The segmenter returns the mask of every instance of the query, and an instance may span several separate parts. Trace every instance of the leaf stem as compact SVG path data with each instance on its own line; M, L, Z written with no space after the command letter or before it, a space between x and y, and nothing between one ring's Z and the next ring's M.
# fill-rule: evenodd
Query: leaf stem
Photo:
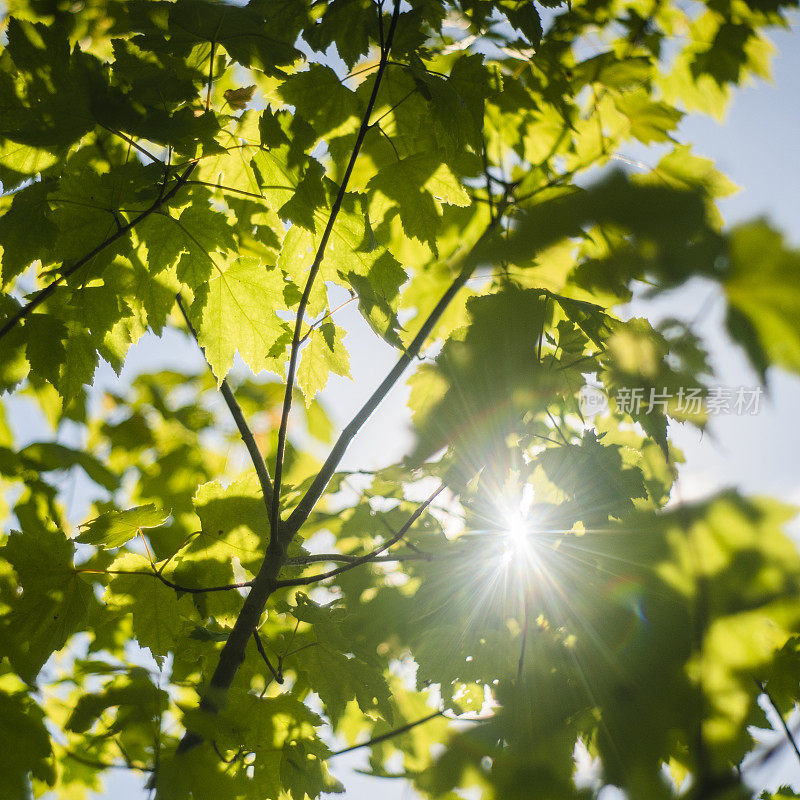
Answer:
M253 628L253 636L258 651L274 678L278 684L283 684L284 680L283 676L272 664L269 659L262 642L257 628Z
M189 184L198 185L218 189L224 192L229 192L239 194L248 197L265 201L264 195L260 194L213 182L194 179L186 182Z

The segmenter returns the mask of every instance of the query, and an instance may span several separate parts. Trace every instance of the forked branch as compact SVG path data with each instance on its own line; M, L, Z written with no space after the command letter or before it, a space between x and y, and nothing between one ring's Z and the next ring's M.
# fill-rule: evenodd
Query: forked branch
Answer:
M444 489L446 485L442 484L419 506L395 535L366 555L356 558L349 563L323 573L305 577L278 581L277 586L282 587L308 585L333 577L363 564L371 562L382 553L401 540L432 502Z
M315 279L319 271L327 245L346 193L347 187L365 137L371 126L370 120L377 98L400 13L400 0L394 0L394 7L388 32L381 42L381 57L372 90L356 139L353 149L308 275L298 308L290 353L285 392L278 435L273 495L270 515L271 533L270 550L274 553L279 552L280 501L284 452L301 341L301 334L305 313Z

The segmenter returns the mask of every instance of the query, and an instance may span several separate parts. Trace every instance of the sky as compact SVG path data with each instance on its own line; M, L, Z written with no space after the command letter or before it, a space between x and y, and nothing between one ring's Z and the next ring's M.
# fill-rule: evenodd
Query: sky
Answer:
M779 50L773 66L773 81L741 90L724 122L690 115L681 126L681 140L693 143L693 152L715 159L718 168L742 188L739 193L720 204L727 225L764 215L794 243L800 247L800 27L796 19L792 32L776 31L771 37ZM701 498L731 485L750 495L769 495L800 506L800 470L796 464L800 446L800 379L771 369L768 378L768 393L761 401L758 415L748 416L718 416L702 437L695 429L672 426L672 442L684 452L687 463L681 468L676 495L683 501ZM635 301L626 313L655 317L672 316L696 321L695 329L705 337L721 385L755 387L759 382L741 354L720 335L724 306L710 285L696 281L656 303ZM393 354L373 336L361 336L365 327L351 305L336 318L350 333L346 341L351 354L353 381L334 378L323 395L336 421L343 426L379 382ZM410 439L405 408L406 387L398 385L358 436L346 458L345 467L373 468L401 457ZM203 368L202 356L180 333L167 334L161 341L150 335L132 350L120 381L125 383L140 371L190 364ZM334 771L347 787L346 799L359 800L380 796L384 800L408 800L417 796L405 782L364 777L353 770L366 766L366 755L357 752L333 762ZM106 790L97 800L139 800L144 797L140 778L117 772L108 780ZM800 766L789 756L771 761L769 773L756 776L770 790L787 781L800 789ZM101 368L96 383L98 391L120 385L110 368ZM43 435L38 424L17 418L16 422L33 438ZM793 532L800 542L800 525L795 522Z

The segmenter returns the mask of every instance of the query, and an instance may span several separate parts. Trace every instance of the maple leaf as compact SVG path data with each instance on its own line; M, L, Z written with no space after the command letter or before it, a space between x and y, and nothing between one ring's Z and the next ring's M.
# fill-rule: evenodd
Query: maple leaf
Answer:
M255 373L267 369L280 373L284 370L280 359L289 335L286 324L275 315L273 308L282 302L285 282L281 272L252 258L239 258L218 269L191 306L191 316L197 320L198 336L207 358L219 383L227 375L233 363L234 354L238 352Z

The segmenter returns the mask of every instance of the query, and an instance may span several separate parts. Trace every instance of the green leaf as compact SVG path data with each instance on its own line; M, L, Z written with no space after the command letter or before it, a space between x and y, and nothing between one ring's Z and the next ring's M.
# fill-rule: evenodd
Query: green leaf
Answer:
M729 264L724 279L724 289L732 310L742 316L729 318L728 329L732 336L743 344L755 367L763 374L765 362L761 356L762 352L771 364L796 372L800 371L800 294L796 279L800 265L800 251L788 248L783 242L781 235L763 221L737 227L730 234Z
M344 135L358 128L361 114L356 94L342 83L336 74L330 67L312 63L308 70L289 76L281 85L279 91L281 98L287 103L296 107L296 113L308 121L319 138L328 135Z
M94 58L82 53L77 47L71 54L69 41L61 27L25 21L12 17L8 21L8 41L7 52L18 71L17 95L12 99L1 95L0 137L35 147L58 148L73 144L95 126L93 105L97 95L102 94L99 64Z
M543 386L544 374L539 368L536 343L544 323L545 309L541 293L535 290L524 291L512 286L499 293L470 300L467 305L470 316L470 325L448 340L436 360L436 367L420 370L414 378L410 404L416 411L415 420L418 436L414 459L423 459L445 445L452 446L462 459L476 471L480 466L478 452L494 436L505 437L509 431L519 426L525 409L530 409ZM469 393L463 392L466 386L472 387Z
M673 107L663 102L654 102L644 89L640 89L624 93L614 98L614 102L618 110L628 118L630 125L630 135L645 144L671 140L669 132L677 128L684 114Z
M198 338L219 383L223 380L232 366L234 354L238 352L255 373L265 369L283 374L282 355L290 337L286 324L275 315L273 309L282 307L285 282L281 271L251 258L239 258L218 269L191 307L191 315L198 323Z
M280 74L279 66L293 63L301 55L294 45L299 29L298 24L302 18L289 2L262 9L259 3L251 3L244 7L222 6L207 0L189 0L177 4L147 0L134 0L130 4L134 28L143 32L134 40L140 48L152 50L157 53L165 50L177 56L186 56L199 42L214 43L223 47L234 60L247 67L252 66L270 74Z
M244 566L253 572L257 571L263 556L262 550L268 538L269 518L261 491L254 470L250 472L224 487L219 481L208 482L198 487L192 502L202 526L202 532L178 559L179 573L196 576L189 585L199 585L210 580L226 583L232 580L230 561L235 555Z
M280 770L281 783L296 797L308 796L313 799L324 793L343 793L345 790L343 785L331 775L324 760L327 749L320 741L317 745L298 741L284 746Z
M147 671L140 668L131 670L131 674L114 678L106 684L101 692L84 694L79 697L66 723L66 730L78 733L86 732L99 720L103 714L113 708L117 709L116 718L112 730L125 728L127 733L135 726L147 726L151 721L153 712L165 711L168 706L168 696L166 692L156 687Z
M110 572L120 571L142 573L138 575L126 574L113 574L103 599L112 609L132 614L133 632L140 646L148 648L160 665L173 648L185 625L185 620L192 616L193 605L187 596L179 598L176 592L154 577L151 563L145 557L130 553L124 553L117 557L108 568Z
M197 289L213 275L216 262L219 258L236 249L236 241L226 215L213 210L206 199L201 195L176 218L167 213L152 214L137 227L137 233L147 248L150 271L157 274L177 263L177 274L179 279L193 289Z
M64 446L55 442L35 442L22 449L19 454L23 462L43 472L54 470L68 470L75 466L81 467L88 477L109 491L115 490L119 483L119 477L89 453Z
M574 519L582 521L586 528L596 527L606 523L609 516L618 518L634 508L633 500L647 497L642 474L638 468L625 466L618 446L601 444L593 431L586 431L580 444L547 448L536 460L550 481L562 490L575 505Z
M305 397L308 407L318 392L325 388L330 372L346 377L351 377L348 353L343 342L344 333L331 322L325 322L310 331L309 341L304 349L297 375L298 383Z
M78 259L85 256L103 243L123 226L126 220L120 209L125 209L131 216L146 207L155 196L159 173L157 169L132 163L120 166L108 173L100 174L84 163L84 159L75 156L69 163L70 171L60 179L58 187L49 194L48 199L53 208L52 219L58 230L52 250L58 260ZM95 268L108 264L115 254L130 247L130 237L126 234L101 252L92 263Z
M164 524L169 517L169 513L165 513L157 509L153 503L120 511L108 511L82 525L83 530L76 540L81 543L95 545L107 548L118 548L137 535L140 529L157 527Z
M16 190L31 177L38 175L54 165L59 161L58 157L47 150L29 146L10 141L0 143L0 178L6 191Z
M325 706L326 713L335 726L342 719L348 702L355 699L363 713L368 714L380 713L387 722L392 723L393 717L389 689L383 676L381 668L367 663L355 656L347 656L321 644L307 649L301 662L301 668L308 683L319 696Z
M393 213L398 213L406 234L429 245L433 253L437 250L436 241L440 218L440 203L462 206L470 204L469 196L449 168L434 155L420 153L396 161L385 166L370 180L369 187L372 193L371 210L378 218Z
M325 195L321 180L322 170L318 162L312 159L303 158L301 164L295 163L290 147L286 146L259 151L253 159L252 164L262 193L274 211L281 217L311 230L315 228L314 215L316 210L325 205Z
M2 283L7 284L24 271L34 260L46 258L46 254L54 242L56 230L51 218L47 198L54 185L52 181L41 181L32 184L17 192L14 196L10 207L0 218L0 246L2 246ZM36 230L36 235L32 235L32 230Z
M93 595L91 586L78 575L73 563L74 545L60 530L26 528L22 533L15 531L10 535L2 551L3 557L13 566L22 587L22 594L15 601L0 630L0 639L5 641L8 655L16 671L28 682L35 681L42 667L52 653L61 649L73 633L80 630L86 618Z
M343 60L351 70L360 57L368 53L371 37L373 41L377 39L377 30L376 17L370 4L370 0L333 0L325 6L324 14L317 24L304 32L304 38L316 50L325 52L332 43Z
M572 71L573 92L586 83L598 83L612 89L625 89L637 87L649 79L653 71L653 65L648 57L638 57L619 58L612 52L606 52L585 60L578 64Z
M0 791L8 798L28 798L30 775L52 787L55 781L55 772L52 760L53 755L49 736L44 723L45 716L40 706L23 693L14 693L3 690L0 694L0 737L7 743L13 742L13 746L3 747L0 751Z
M396 313L400 288L407 279L407 273L390 253L370 240L370 230L366 216L356 212L353 198L348 195L338 216L320 265L320 279L316 282L317 288L324 281L333 281L358 294L359 309L374 330L392 344L399 345L400 341L396 332L399 325ZM296 225L290 228L285 238L278 262L279 267L301 286L318 250L321 238L321 227L318 223L317 235ZM309 305L310 314L322 313L328 301L322 289L318 288L319 294L312 293Z

